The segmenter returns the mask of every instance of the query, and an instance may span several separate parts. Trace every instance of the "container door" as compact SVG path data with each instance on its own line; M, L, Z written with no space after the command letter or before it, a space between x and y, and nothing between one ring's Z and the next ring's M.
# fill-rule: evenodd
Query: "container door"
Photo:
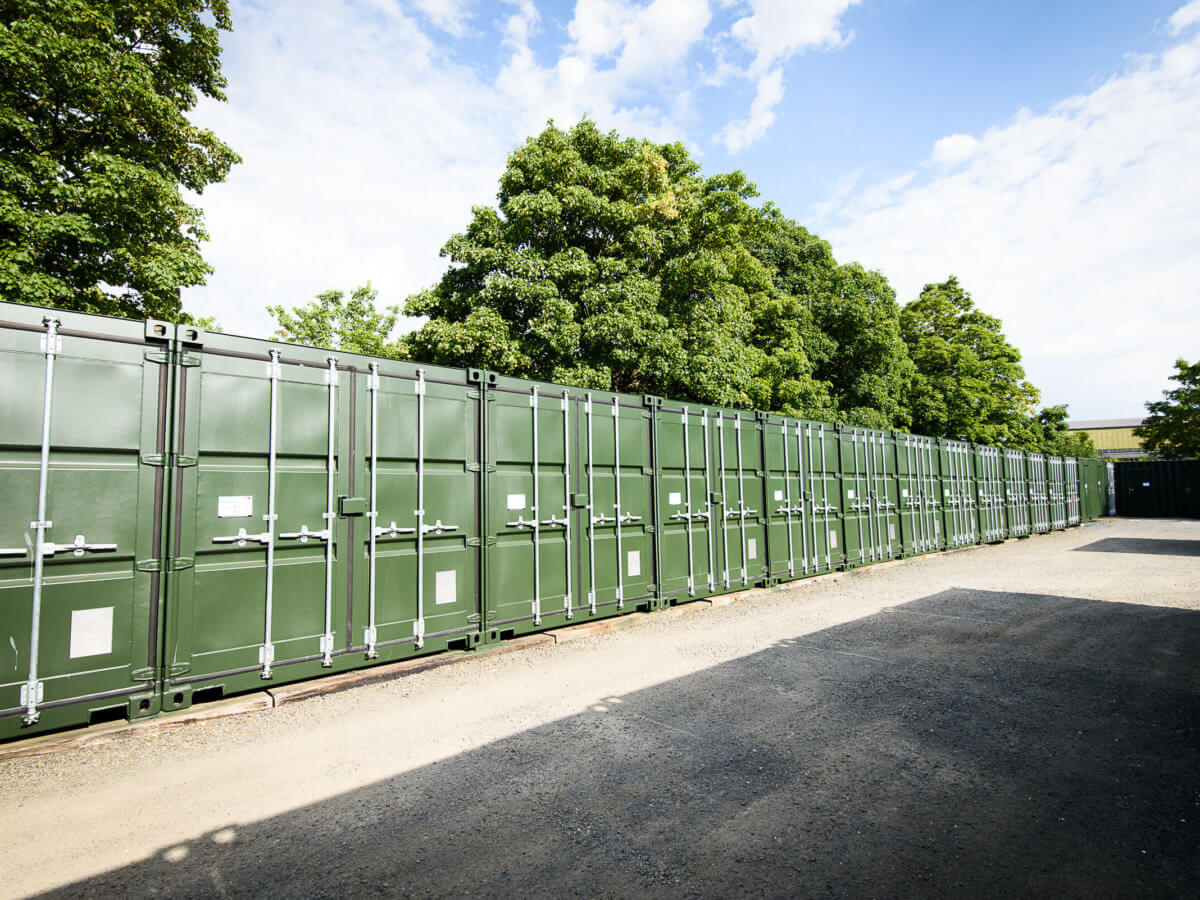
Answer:
M657 414L657 443L659 480L658 520L661 524L661 595L664 600L692 598L728 589L737 575L721 565L719 528L716 524L730 511L736 511L736 486L733 496L724 494L719 476L718 447L722 446L724 420L705 408L662 406Z
M163 563L164 490L170 449L167 423L172 377L169 352L173 326L117 320L2 303L0 315L0 504L7 513L0 522L0 614L3 621L5 675L0 677L0 738L88 722L91 718L150 714L158 711L159 634Z
M655 588L654 523L650 412L630 397L590 391L573 405L578 418L573 430L571 465L574 481L573 494L580 513L573 537L574 570L577 578L575 609L589 616L611 615L629 611L653 601Z
M194 559L194 567L173 577L167 636L166 706L177 709L191 703L191 690L211 691L206 697L250 689L263 682L311 677L339 662L352 643L347 616L349 543L346 522L338 517L339 499L349 491L352 374L329 352L209 333L183 345L177 392L177 448L189 465L177 469L171 555Z
M895 439L889 434L875 431L872 435L875 485L873 490L876 513L879 518L879 530L885 559L895 558L901 554L901 538L899 514L899 494Z
M715 413L715 449L713 453L720 506L719 512L714 510L715 521L720 523L715 535L720 566L719 573L721 583L727 588L737 589L758 583L766 576L766 522L760 423L739 413Z
M899 434L895 436L897 460L900 516L903 539L902 553L909 555L935 552L940 546L939 516L935 515L938 497L933 475L935 460L929 439L907 434Z
M1079 525L1081 521L1079 486L1079 468L1078 461L1073 458L1065 458L1063 462L1064 470L1064 486L1066 499L1067 526Z
M564 624L573 618L576 599L571 590L574 563L568 519L571 507L572 409L570 390L503 378L488 394L488 531L490 548L488 566L488 631L519 633ZM605 500L593 497L593 515L614 518L617 512L612 505L604 511ZM612 569L608 566L597 563L597 571Z
M1001 451L993 447L978 447L976 454L976 467L978 475L979 515L981 529L981 537L984 542L996 542L1006 539L1004 481L1002 473Z
M1034 532L1043 533L1050 530L1049 506L1045 457L1040 454L1030 454L1028 458L1028 476L1032 527Z
M835 426L817 422L803 422L805 456L808 461L808 495L811 499L810 514L811 545L814 549L814 571L824 572L840 568L846 559L842 503L840 464L840 437Z
M878 517L874 513L875 507L873 493L877 483L866 433L860 430L844 428L840 433L842 504L844 519L846 562L851 565L861 565L881 558L881 536L878 532Z
M482 524L478 514L481 498L480 390L467 384L465 372L391 361L366 364L366 371L356 378L356 493L367 502L361 529L355 531L355 565L352 632L359 659L389 659L474 643L481 629L482 608L480 558Z
M768 499L768 558L771 566L770 574L785 581L811 574L817 567L811 492L813 472L811 454L807 452L803 423L796 420L770 418L763 427L765 486Z
M1017 450L1007 450L1003 453L1005 457L1005 488L1007 517L1010 537L1016 537L1030 534L1029 505L1029 494L1026 476L1027 465L1024 452Z

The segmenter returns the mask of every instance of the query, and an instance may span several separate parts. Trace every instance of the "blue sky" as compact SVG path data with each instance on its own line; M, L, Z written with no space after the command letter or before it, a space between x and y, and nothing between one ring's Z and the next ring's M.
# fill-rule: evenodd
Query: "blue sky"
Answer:
M201 198L211 236L205 255L217 269L207 286L184 293L187 309L217 317L228 331L265 336L274 329L266 304L300 304L322 290L374 281L386 306L435 281L444 266L437 249L468 220L472 204L491 203L507 152L551 118L566 125L585 114L625 134L685 142L710 174L739 167L784 211L831 241L839 259L859 261L888 275L904 303L926 283L956 272L983 309L1001 317L1045 403L1070 403L1074 417L1134 416L1165 387L1173 359L1200 353L1200 2L974 2L942 0L511 0L297 0L288 4L234 1L235 32L223 38L230 103L202 103L195 116L241 152L246 162Z

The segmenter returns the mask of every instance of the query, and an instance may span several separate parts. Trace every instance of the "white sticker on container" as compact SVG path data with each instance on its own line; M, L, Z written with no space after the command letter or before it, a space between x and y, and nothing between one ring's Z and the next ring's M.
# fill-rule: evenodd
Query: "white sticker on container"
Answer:
M674 505L680 505L682 502L682 494L679 492L670 492L668 500L669 504Z
M895 527L893 523L889 523L889 540L895 540Z
M506 508L509 510L522 510L526 508L526 495L522 493L517 493L513 494L509 493L506 498Z
M950 491L947 487L944 491L944 495L947 497L951 496L950 495Z
M830 549L838 549L837 536L836 532L832 531L830 533Z
M774 490L774 501L782 501L784 498L784 492L781 490Z
M850 499L854 499L855 495L855 491L853 490L849 490L848 493L848 498Z
M908 498L909 493L908 489L902 489L902 497Z
M456 570L436 571L435 582L435 605L454 604L457 600L456 577Z
M72 611L71 619L69 657L76 658L110 654L112 650L113 620L114 607L105 607Z
M640 555L640 551L634 550L627 552L627 576L641 576Z
M218 496L218 503L217 514L219 518L234 518L249 517L253 515L253 497L248 495L231 496Z
M756 538L748 538L747 543L747 556L748 560L755 560L757 556Z

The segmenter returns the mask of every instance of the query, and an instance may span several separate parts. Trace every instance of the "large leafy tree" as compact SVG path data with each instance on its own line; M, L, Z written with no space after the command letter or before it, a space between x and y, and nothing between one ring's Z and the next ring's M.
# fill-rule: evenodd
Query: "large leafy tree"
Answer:
M1025 448L1040 452L1063 456L1086 457L1096 457L1097 455L1092 438L1085 432L1072 432L1068 430L1068 408L1065 404L1044 408L1038 413L1033 422L1035 440L1033 445Z
M478 366L572 385L650 393L738 407L756 404L755 380L764 366L764 353L752 346L753 310L767 301L773 289L769 271L746 247L747 237L760 227L760 212L748 202L756 193L741 173L703 178L683 146L620 138L585 119L567 132L551 125L512 154L501 178L497 207L477 207L465 232L452 236L441 251L452 263L436 286L409 299L404 312L429 321L404 341L413 358L444 364Z
M218 33L232 27L227 0L6 0L0 4L0 293L3 299L132 317L181 318L179 288L202 283L210 269L202 259L198 243L206 238L200 210L184 201L181 188L199 193L209 184L223 180L239 157L215 135L190 123L186 116L201 95L224 100Z
M1150 414L1135 431L1135 435L1142 439L1144 448L1157 457L1167 459L1200 459L1200 360L1192 364L1181 358L1175 362L1176 373L1169 379L1177 383L1178 387L1163 392L1163 399L1147 403L1146 408Z
M1025 379L1019 351L1005 340L1000 320L981 312L953 275L943 283L926 285L919 298L900 310L900 330L916 370L905 392L912 428L916 433L949 437L990 444L1037 449L1042 445L1034 423L1038 390Z
M402 355L399 344L388 339L395 329L399 313L397 306L389 307L386 312L380 312L376 306L378 291L368 282L354 290L348 298L343 290L324 291L306 305L288 310L281 306L269 306L267 311L277 319L276 338L286 342L390 358Z
M829 244L780 214L770 203L763 209L763 227L754 240L753 251L770 269L779 297L770 317L757 316L754 343L772 354L766 374L775 384L774 409L865 426L887 428L906 426L908 420L900 397L914 370L899 328L899 307L893 290L883 275L856 264L838 265ZM795 362L787 369L785 352L794 354ZM794 384L786 377L794 372Z

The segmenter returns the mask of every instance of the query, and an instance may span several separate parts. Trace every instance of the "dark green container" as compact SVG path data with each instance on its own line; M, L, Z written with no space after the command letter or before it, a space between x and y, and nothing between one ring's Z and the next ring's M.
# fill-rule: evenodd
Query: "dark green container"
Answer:
M1006 482L1005 483L1003 452L998 448L981 445L973 445L979 530L980 541L984 543L993 543L1005 540L1008 536Z
M1002 450L1004 471L1006 521L1008 537L1025 537L1031 533L1031 511L1028 475L1028 455L1025 451L1010 449Z
M968 443L940 438L937 443L941 476L942 504L943 519L947 548L956 548L975 545L979 538L973 446Z
M173 326L155 322L137 322L3 303L0 310L0 505L8 512L0 524L0 622L6 637L0 697L0 739L108 719L151 715L159 711L160 623L164 596L165 472L172 455L169 415L173 383L170 348Z
M1027 477L1029 489L1031 525L1033 533L1044 533L1051 530L1050 507L1050 500L1047 470L1047 458L1041 454L1030 453L1027 457Z
M942 511L942 493L936 439L895 432L893 438L895 447L898 488L898 502L902 542L902 556L911 556L934 552L945 548Z
M845 541L845 565L858 566L895 558L902 553L894 441L891 432L843 426L839 430L841 470L843 523Z

